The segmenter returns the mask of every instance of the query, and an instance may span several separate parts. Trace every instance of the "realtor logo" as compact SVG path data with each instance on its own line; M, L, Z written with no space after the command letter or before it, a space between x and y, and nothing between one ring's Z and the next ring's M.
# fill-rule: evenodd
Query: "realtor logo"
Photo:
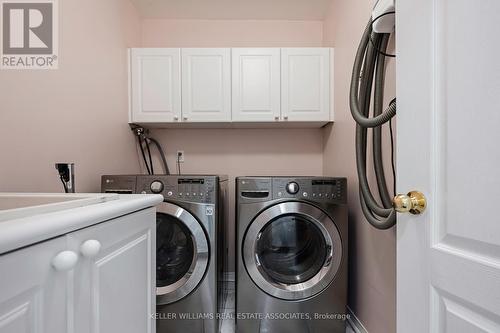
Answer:
M58 21L57 0L0 0L1 35L2 39L1 46L1 56L0 69L57 69L58 65Z

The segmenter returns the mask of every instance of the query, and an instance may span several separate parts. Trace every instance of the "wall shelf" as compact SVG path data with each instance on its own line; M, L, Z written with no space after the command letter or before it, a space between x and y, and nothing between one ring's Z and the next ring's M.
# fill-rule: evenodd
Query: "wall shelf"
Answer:
M315 121L293 122L282 122L276 121L278 122L147 122L129 123L150 129L225 129L255 129L278 128L322 128L334 122L332 121Z

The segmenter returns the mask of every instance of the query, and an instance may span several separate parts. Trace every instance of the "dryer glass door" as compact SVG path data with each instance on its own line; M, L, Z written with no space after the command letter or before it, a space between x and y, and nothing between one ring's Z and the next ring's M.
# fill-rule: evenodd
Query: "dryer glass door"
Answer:
M291 214L289 215L282 215L271 221L267 224L257 236L256 249L256 255L262 268L269 277L271 279L279 283L290 284L297 284L307 281L316 275L322 269L327 257L327 245L322 232L309 217L297 214Z
M285 202L270 207L259 214L250 225L245 235L243 246L243 259L247 271L255 284L265 292L272 296L286 300L299 300L312 297L325 289L333 280L340 266L342 258L342 247L340 235L333 220L321 209L313 205L302 202Z
M172 203L164 202L157 207L157 246L156 265L157 269L156 273L157 281L157 304L163 305L175 302L190 294L201 282L208 268L209 258L209 245L204 229L196 218L186 210Z

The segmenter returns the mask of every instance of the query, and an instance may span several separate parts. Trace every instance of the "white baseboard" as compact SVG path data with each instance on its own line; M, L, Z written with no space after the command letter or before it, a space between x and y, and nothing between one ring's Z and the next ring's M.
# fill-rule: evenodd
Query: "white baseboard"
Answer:
M348 307L347 306L347 310L349 315L349 319L347 320L347 324L351 329L354 333L368 333L367 329L365 328L361 322L355 315L352 310Z

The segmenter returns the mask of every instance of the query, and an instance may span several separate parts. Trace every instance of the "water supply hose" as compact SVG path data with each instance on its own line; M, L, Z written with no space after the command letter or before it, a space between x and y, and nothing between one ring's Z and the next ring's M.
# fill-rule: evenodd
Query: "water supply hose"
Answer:
M369 223L378 229L387 229L393 227L396 221L396 212L392 207L392 198L387 188L382 156L382 126L390 121L396 114L396 100L394 99L384 111L383 107L386 57L389 56L386 52L390 34L381 34L373 32L372 27L373 20L370 20L363 34L356 56L353 68L350 92L350 103L351 113L356 123L356 155L357 173L359 180L359 191L362 211ZM373 129L373 161L379 196L382 203L378 203L371 191L367 176L367 140L369 128ZM370 107L373 94L373 117L370 117Z

